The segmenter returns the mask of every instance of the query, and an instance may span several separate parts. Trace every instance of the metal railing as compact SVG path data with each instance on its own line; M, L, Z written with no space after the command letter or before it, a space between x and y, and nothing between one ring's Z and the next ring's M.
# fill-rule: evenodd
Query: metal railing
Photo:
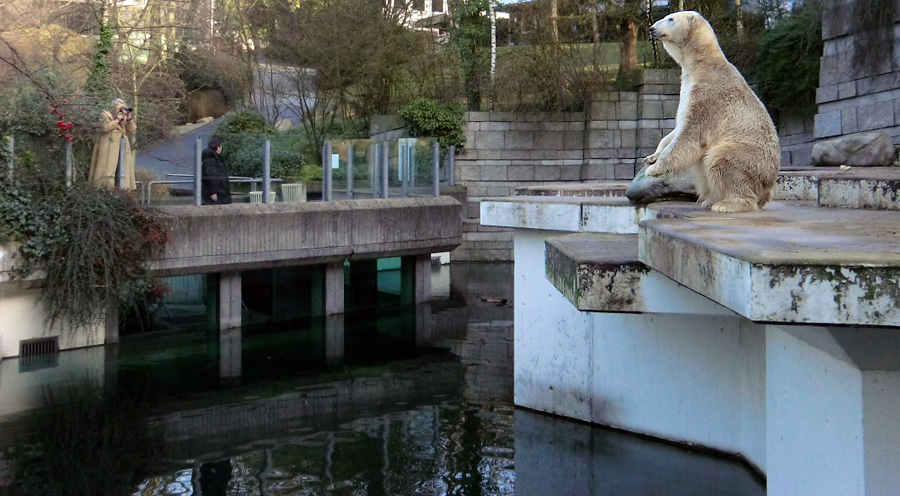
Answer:
M326 142L322 150L322 200L427 196L439 196L442 185L455 186L455 147L451 146L442 153L440 146L433 138L397 138L385 141L369 140L340 140ZM202 144L199 136L194 145L194 174L168 173L165 180L137 181L140 203L148 205L153 201L153 186L164 184L193 184L193 204L201 205ZM271 142L266 138L263 147L262 177L229 176L229 183L250 183L251 193L262 187L262 203L273 202L272 183L284 182L278 178L271 178ZM68 187L72 186L74 170L72 144L68 142L65 152L65 180ZM7 153L7 174L11 179L14 173L15 137L6 135ZM125 180L123 168L118 166L114 183L122 189ZM119 162L124 164L126 147L121 143L119 149Z
M322 149L322 200L327 201L338 199L439 196L442 185L455 186L455 147L451 146L442 153L440 146L434 138L398 138L384 141L368 140L338 140L326 142Z

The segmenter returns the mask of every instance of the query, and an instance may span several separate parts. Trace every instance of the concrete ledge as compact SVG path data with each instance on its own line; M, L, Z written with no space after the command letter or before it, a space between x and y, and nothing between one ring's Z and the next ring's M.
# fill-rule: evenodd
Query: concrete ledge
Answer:
M520 196L497 199L486 199L481 202L480 220L482 225L490 226L549 230L571 232L591 232L624 234L637 232L637 223L643 210L632 205L624 197L603 197L599 198L539 196L535 197Z
M236 204L214 207L161 207L162 219L170 229L172 244L150 267L156 274L169 275L237 270L399 256L452 250L462 242L461 205L451 197L409 198L300 203Z
M775 198L779 200L799 200L816 201L819 206L864 209L887 210L900 210L900 167L855 167L845 171L835 168L820 168L781 172L775 190Z
M641 278L651 270L638 260L638 240L635 234L577 234L567 236L547 238L546 243L546 278L578 309L584 311L641 312L645 310L640 294Z
M516 188L515 192L516 196L534 196L587 197L624 197L630 181L596 181L594 182L564 183L535 186L528 186Z
M900 230L900 219L892 212L815 208L775 203L760 212L724 216L705 212L670 220L651 220L640 223L639 260L677 282L754 321L771 322L900 326L900 245L897 235ZM657 203L657 207L663 212L667 209Z
M686 288L657 272L653 271L638 259L638 236L631 234L609 234L582 233L548 238L545 242L545 263L546 277L579 311L615 313L654 313L734 316L732 312Z
M313 264L450 251L462 243L462 205L451 197L409 198L298 203L236 204L217 206L172 206L159 208L161 221L169 228L171 241L158 258L150 262L150 271L162 276L246 270L257 268ZM10 275L15 260L3 259L0 268L0 289L40 284L39 273L25 281L13 280Z

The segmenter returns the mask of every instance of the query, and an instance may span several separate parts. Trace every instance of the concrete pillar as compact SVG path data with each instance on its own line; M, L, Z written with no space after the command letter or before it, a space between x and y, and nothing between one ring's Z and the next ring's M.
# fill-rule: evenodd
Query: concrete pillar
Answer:
M330 366L342 365L344 358L344 314L336 314L334 315L326 315L325 320L325 344L326 364Z
M774 494L839 494L882 495L895 494L900 484L900 391L900 328L871 328L771 325L766 328L767 370L767 478L769 491Z
M343 314L344 310L344 266L343 262L335 262L324 265L324 277L325 281L324 288L325 293L324 297L325 315Z
M333 262L314 268L311 272L311 282L310 301L313 315L332 315L344 313L344 269L343 262Z
M405 304L414 304L426 302L431 300L431 286L430 282L431 268L431 258L430 254L403 256L401 262L401 301Z
M219 274L218 287L218 327L220 330L240 327L242 323L241 290L241 276L240 272L228 272Z
M378 289L377 280L377 259L356 261L350 263L350 282L349 286L350 296L350 300L354 308L363 308L377 305L377 293Z
M105 331L105 345L114 345L119 343L119 310L118 301L114 298L110 298L106 306L105 319L104 323Z
M219 360L220 378L233 378L242 376L242 330L237 327L233 328L220 330L219 335Z

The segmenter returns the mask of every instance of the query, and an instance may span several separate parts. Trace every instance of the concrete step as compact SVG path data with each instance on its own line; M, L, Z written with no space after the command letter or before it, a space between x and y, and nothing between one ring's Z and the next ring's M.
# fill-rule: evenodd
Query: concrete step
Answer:
M804 200L815 201L819 206L860 209L885 210L900 210L900 167L877 167L867 168L855 167L848 170L842 170L838 168L823 168L787 171L781 171L774 195L777 200Z
M640 284L642 276L651 270L638 260L638 239L636 234L603 234L587 233L550 238L546 239L545 261L548 280L578 309L584 311L633 312L645 311L640 296Z
M692 314L718 315L731 314L727 310L696 294L686 291L672 291L678 284L658 272L653 271L638 259L638 236L634 234L615 234L581 233L547 238L545 245L546 277L578 310L590 312Z

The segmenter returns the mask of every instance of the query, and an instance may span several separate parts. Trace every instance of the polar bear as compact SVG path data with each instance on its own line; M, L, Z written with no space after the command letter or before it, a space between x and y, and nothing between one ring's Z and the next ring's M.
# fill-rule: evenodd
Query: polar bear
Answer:
M671 14L656 22L650 29L651 36L662 41L664 48L682 68L680 97L674 130L660 141L655 152L646 158L646 175L655 176L691 170L701 204L717 212L741 212L757 210L770 201L780 165L779 139L774 125L765 108L736 68L725 58L710 24L696 11L682 11Z

